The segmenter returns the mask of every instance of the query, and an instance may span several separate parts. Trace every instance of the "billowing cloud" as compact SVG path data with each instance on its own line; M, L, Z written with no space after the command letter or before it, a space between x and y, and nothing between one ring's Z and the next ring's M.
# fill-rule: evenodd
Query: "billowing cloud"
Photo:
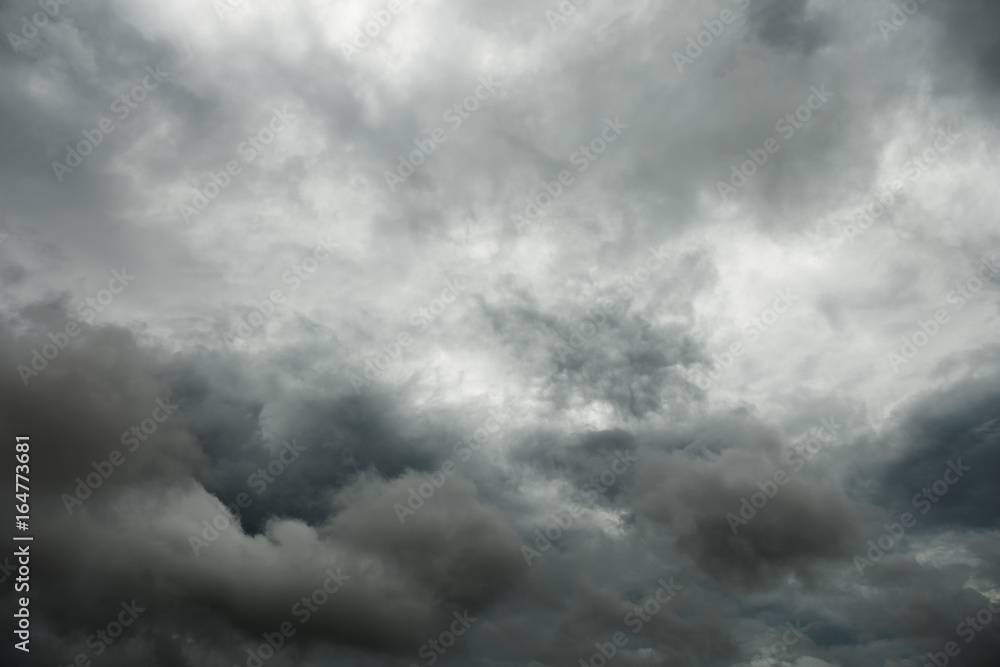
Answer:
M30 655L6 640L4 665L918 666L944 655L966 665L992 665L1000 645L998 494L997 7L986 1L713 0L712 2L13 2L0 7L0 432L13 465L29 465L30 591L17 588L16 556L0 556L0 594L12 611L30 594ZM13 460L18 436L31 438L28 464ZM14 505L4 505L2 523L19 533ZM12 474L0 477L4 497L15 496Z

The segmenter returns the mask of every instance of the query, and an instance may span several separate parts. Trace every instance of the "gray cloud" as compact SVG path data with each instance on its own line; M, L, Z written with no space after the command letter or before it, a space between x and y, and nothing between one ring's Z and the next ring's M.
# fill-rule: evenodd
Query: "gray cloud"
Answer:
M607 664L745 667L798 620L810 627L780 658L788 666L911 665L955 640L965 665L991 665L1000 641L996 620L969 637L961 623L1000 598L997 564L997 298L995 201L997 8L985 1L844 3L839 0L672 2L420 2L394 13L386 2L239 3L221 16L211 3L69 3L31 29L41 5L22 0L2 4L0 130L0 436L31 435L32 655L3 644L3 664L69 664L81 653L104 665L240 665L286 621L296 630L266 666L458 664L529 667L585 662L620 631L629 639ZM633 632L627 615L672 577L684 590ZM91 638L132 601L145 609L98 657ZM861 573L856 562L908 510L917 520ZM338 568L349 578L304 620L302 605ZM437 651L457 613L478 619L446 651ZM933 486L957 460L971 469L937 493ZM19 595L4 568L0 592L11 608ZM354 54L344 49L367 31L374 35ZM114 271L135 277L114 289ZM913 501L927 487L938 500Z

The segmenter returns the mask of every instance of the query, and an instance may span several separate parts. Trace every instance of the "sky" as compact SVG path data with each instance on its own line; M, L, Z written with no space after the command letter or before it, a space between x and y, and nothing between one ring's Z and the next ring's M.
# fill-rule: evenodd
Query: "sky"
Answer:
M20 665L248 667L658 667L995 666L1000 642L1000 229L997 224L1000 133L1000 5L984 0L505 0L201 0L0 1L0 400L4 541L15 535L15 443L30 441L30 590L16 589L16 541L0 555L0 591L7 621L0 662ZM11 615L30 596L30 653L18 648Z

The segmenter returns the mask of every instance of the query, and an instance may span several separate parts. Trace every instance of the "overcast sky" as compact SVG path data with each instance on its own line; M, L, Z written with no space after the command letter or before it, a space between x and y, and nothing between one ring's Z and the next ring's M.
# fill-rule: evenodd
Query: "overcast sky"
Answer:
M1000 125L1000 6L988 0L452 0L41 0L6 0L0 15L0 436L31 436L32 652L26 656L4 638L2 660L24 665L247 667L423 666L920 667L929 663L995 667L1000 643L1000 233ZM2 573L0 595L14 609L13 575Z

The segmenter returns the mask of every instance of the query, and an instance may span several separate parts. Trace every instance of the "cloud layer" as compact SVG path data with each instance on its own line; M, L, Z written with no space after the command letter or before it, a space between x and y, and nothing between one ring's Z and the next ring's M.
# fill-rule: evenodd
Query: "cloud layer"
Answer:
M212 666L400 665L757 667L922 666L936 653L966 665L993 665L1000 643L1000 528L996 480L1000 472L1000 235L995 224L1000 66L997 7L984 0L921 1L761 0L574 2L313 1L32 3L18 0L0 6L0 117L0 436L31 436L32 654L3 645L4 664ZM5 560L0 592L11 609L19 596ZM112 638L125 604L142 612Z

